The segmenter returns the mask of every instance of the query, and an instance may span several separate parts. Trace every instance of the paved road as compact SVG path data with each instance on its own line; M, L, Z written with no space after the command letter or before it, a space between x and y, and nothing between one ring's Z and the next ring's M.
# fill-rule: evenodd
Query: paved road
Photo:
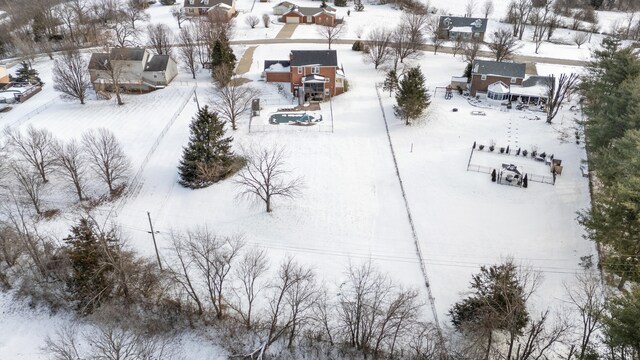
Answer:
M540 63L575 66L586 66L590 63L587 61L535 56L523 55L515 55L513 60L516 62L527 63ZM237 40L231 42L231 44L242 45L274 44L295 43L308 43L327 44L326 40L320 39L299 39L278 38L274 39ZM353 39L339 39L332 42L336 44L351 44L357 40ZM443 53L452 54L453 49L448 47L440 47L437 53ZM486 57L491 58L492 54L488 51L479 51L478 54L481 57ZM421 50L428 51L433 51L433 45L424 45Z

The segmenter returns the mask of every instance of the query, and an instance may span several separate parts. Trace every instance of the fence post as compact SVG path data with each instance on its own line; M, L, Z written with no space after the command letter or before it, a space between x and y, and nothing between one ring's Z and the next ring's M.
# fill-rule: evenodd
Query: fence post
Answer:
M470 155L468 162L467 171L468 171L473 154L474 150L472 147Z

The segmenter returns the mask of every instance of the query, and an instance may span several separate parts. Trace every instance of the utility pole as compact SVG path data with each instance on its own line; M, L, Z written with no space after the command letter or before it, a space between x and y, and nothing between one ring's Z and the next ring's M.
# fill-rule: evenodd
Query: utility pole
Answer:
M150 215L150 212L147 212L150 228L151 231L148 233L150 233L152 237L155 250L159 267L161 271L163 270L160 258L154 231Z

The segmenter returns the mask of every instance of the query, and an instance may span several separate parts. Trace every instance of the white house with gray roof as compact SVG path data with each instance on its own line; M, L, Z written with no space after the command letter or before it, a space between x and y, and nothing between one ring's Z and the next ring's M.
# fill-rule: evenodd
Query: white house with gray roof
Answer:
M466 40L476 39L480 41L484 41L485 31L486 33L488 19L484 18L458 17L450 16L441 16L439 20L439 38L450 40L455 40L459 37Z
M122 91L137 92L146 92L165 87L175 78L178 72L176 62L170 55L154 55L148 49L140 48L114 48L108 53L93 53L90 59L88 67L91 81L96 91L102 90L113 91L113 85L112 72L117 78L117 82Z

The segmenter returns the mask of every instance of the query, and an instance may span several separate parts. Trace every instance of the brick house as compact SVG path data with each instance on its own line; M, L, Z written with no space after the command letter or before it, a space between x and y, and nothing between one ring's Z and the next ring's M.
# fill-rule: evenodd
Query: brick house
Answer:
M335 50L295 50L291 51L289 60L277 60L265 61L265 71L266 81L271 82L289 82L290 89L294 96L299 98L300 103L307 101L323 101L329 96L333 96L341 94L345 91L345 77L342 69L338 68L337 55Z
M494 88L499 85L507 88L512 85L516 85L521 86L525 77L526 64L479 60L475 60L472 65L470 87L469 89L472 96L488 94L489 87L494 84Z
M465 40L477 39L480 41L484 41L485 32L486 32L488 19L484 18L456 17L450 16L441 16L439 19L439 39L456 40L457 36Z
M0 84L6 84L10 82L9 77L6 66L0 65Z
M302 7L294 6L283 14L281 20L285 23L315 24L329 26L335 26L337 23L336 13L334 9L328 6L324 8L316 7Z

